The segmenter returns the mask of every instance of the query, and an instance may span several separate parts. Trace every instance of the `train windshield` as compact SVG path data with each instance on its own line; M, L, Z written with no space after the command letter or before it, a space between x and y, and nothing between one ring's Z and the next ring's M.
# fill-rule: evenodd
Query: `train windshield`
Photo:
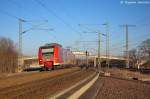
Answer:
M53 47L50 47L46 48L42 48L42 54L43 58L47 60L48 59L52 59L54 54L54 48Z

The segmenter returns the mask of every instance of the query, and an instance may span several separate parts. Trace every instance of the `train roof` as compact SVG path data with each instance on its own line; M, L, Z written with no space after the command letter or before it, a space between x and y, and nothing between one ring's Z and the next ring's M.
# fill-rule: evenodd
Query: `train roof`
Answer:
M54 46L58 46L62 47L63 46L57 43L48 43L43 46L41 46L41 48Z

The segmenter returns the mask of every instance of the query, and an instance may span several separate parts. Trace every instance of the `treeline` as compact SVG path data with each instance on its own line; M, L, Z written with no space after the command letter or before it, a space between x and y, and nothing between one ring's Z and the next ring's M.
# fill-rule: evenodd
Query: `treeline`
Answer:
M0 37L0 73L13 73L17 71L18 61L18 54L17 49L13 42L13 41L8 38Z
M135 49L133 49L129 51L129 57L130 67L137 68L141 68L150 69L150 39L148 39L144 41Z

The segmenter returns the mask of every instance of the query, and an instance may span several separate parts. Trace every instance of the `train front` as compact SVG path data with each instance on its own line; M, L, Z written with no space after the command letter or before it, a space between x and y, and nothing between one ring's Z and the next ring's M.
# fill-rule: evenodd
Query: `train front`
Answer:
M54 47L52 46L43 46L39 48L39 54L38 52L39 56L38 54L39 60L39 65L43 65L44 67L44 69L49 70L54 68L53 65L54 67L53 63L54 64L53 60L54 58Z

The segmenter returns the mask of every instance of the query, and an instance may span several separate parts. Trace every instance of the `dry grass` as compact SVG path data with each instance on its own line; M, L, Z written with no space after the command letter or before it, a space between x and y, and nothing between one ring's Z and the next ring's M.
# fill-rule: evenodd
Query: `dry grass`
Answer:
M143 74L139 72L135 72L127 70L124 70L116 68L112 68L110 69L105 69L105 71L110 73L111 75L116 76L122 78L132 78L130 77L138 78L140 80L145 80L150 81L150 75L146 74Z

